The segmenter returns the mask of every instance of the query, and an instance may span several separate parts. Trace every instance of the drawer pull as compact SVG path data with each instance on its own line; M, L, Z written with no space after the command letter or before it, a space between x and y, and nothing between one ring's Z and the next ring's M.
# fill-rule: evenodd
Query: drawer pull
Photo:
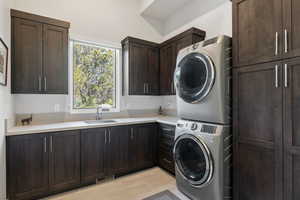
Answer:
M172 164L172 161L169 160L165 158L162 160L170 164Z

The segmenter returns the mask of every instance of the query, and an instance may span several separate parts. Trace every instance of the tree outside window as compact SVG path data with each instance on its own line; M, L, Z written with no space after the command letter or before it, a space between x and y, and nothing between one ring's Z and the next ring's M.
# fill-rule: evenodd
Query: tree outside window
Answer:
M117 49L109 48L101 46L88 44L88 43L73 41L72 49L73 53L73 109L93 109L100 105L105 104L109 105L113 108L117 107L116 106L116 57Z

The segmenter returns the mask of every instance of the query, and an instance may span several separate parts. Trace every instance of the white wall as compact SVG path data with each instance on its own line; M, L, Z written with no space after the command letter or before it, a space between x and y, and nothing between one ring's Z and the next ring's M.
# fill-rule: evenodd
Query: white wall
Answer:
M215 9L187 23L183 26L172 32L164 37L164 40L168 39L192 27L195 27L203 30L206 31L206 37L207 39L223 34L230 36L232 36L232 3L229 1L222 4Z
M5 156L5 129L4 120L7 119L12 119L13 117L13 108L12 110L13 101L12 97L10 94L10 63L9 61L8 80L8 86L6 87L0 85L0 199L3 200L6 198L6 185ZM11 6L12 0L0 0L0 38L2 38L8 46L10 49L10 10L9 10Z
M89 0L83 1L61 0L15 0L15 9L64 20L71 22L70 37L74 39L84 40L99 43L103 43L120 47L120 41L128 35L156 42L160 42L163 38L158 32L139 15L140 7L140 0ZM41 113L54 112L54 108L56 104L60 105L60 112L68 111L69 101L68 96L62 95L15 95L15 99L16 113ZM162 101L162 97L126 97L121 99L122 105L122 109L147 109L158 108Z

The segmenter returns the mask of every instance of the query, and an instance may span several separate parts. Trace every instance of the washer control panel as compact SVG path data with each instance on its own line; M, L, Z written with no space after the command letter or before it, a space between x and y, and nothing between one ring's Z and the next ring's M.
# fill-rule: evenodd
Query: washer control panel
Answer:
M177 128L180 129L191 130L189 131L205 133L210 134L215 134L220 133L222 132L224 127L226 127L227 126L212 124L197 122L183 120L179 120L177 124Z

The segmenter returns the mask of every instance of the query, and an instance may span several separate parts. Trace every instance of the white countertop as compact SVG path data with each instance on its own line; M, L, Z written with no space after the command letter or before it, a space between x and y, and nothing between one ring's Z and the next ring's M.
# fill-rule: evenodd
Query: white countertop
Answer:
M155 123L155 122L172 125L176 126L177 121L180 120L176 117L162 116L156 116L158 117L136 118L129 118L111 119L115 121L115 122L110 123L92 124L87 124L85 121L67 122L41 125L23 126L18 126L7 129L6 136L22 135L27 134L40 133L53 132L71 130L76 130L80 129L93 128L108 127L124 125L138 124L149 123Z

